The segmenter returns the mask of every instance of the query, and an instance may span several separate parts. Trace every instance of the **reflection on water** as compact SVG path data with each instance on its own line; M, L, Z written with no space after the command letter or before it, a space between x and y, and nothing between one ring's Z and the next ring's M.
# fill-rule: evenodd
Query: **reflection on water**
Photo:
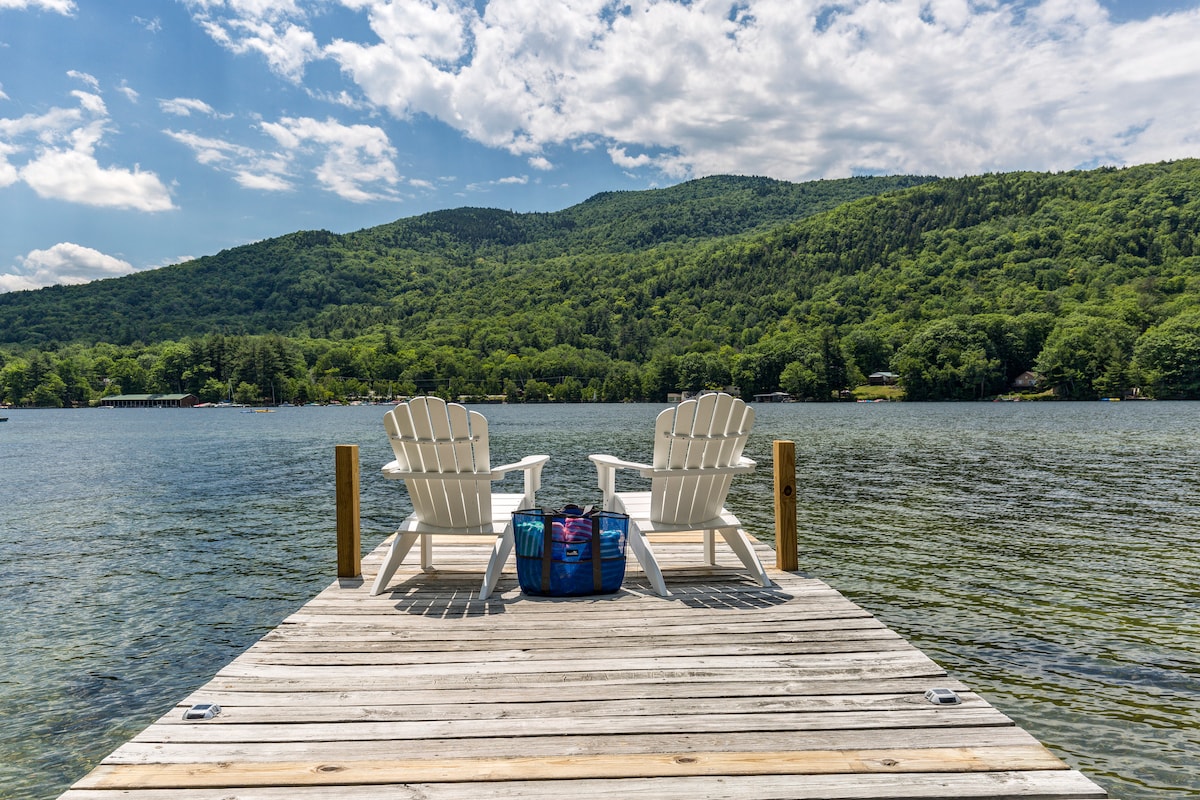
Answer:
M737 481L729 503L760 536L772 532L771 440L792 439L797 451L801 569L827 581L879 616L1078 768L1125 800L1195 797L1200 789L1200 563L1195 542L1200 520L1200 403L1036 404L874 404L761 406L748 454L761 464L755 476ZM373 548L408 510L403 491L379 477L375 467L391 457L380 427L381 407L283 409L271 416L220 410L12 411L0 434L0 653L7 668L0 678L0 795L50 799L331 581L334 568L333 447L343 442L361 445L364 549ZM599 501L589 452L647 459L651 421L660 406L487 406L496 464L541 452L553 455L539 499L547 504Z

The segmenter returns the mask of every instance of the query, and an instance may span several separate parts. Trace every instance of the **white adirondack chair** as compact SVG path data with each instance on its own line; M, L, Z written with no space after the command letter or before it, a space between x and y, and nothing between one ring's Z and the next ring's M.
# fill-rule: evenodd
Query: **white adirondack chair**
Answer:
M487 421L482 414L435 397L419 397L400 404L384 415L384 424L396 458L381 468L386 479L404 479L414 510L401 524L370 592L372 596L382 592L417 539L421 539L421 564L424 571L432 571L432 537L438 535L476 535L496 537L479 596L483 600L491 594L514 544L511 514L517 509L535 507L535 496L548 455L529 456L518 462L490 468ZM524 472L523 494L493 494L491 483L518 469Z
M764 587L772 584L739 520L723 506L734 475L753 471L755 462L741 455L754 422L754 411L741 400L720 392L685 401L657 415L652 464L637 463L602 454L588 456L596 466L605 509L625 513L631 518L629 545L655 590L662 596L668 595L660 567L645 534L657 532L704 531L706 563L715 564L714 532L719 532L753 576ZM633 469L652 482L650 492L616 492L616 472L620 469Z

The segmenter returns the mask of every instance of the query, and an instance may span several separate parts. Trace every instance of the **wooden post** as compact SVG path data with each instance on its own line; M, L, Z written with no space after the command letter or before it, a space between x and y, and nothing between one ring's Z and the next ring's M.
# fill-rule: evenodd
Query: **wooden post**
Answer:
M798 571L797 514L796 487L795 446L793 441L775 440L774 445L775 547L776 553L776 568L785 571Z
M361 545L359 475L359 457L357 445L337 445L335 449L336 477L337 574L339 578L361 578Z

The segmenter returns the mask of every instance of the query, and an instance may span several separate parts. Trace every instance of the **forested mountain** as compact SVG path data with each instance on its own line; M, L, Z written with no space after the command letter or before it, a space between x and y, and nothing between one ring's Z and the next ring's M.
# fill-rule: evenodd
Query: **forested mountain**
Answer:
M313 400L346 392L435 391L450 395L507 393L514 398L662 399L668 391L735 384L746 394L781 388L801 397L828 399L874 370L899 372L909 399L964 399L1003 393L1018 374L1032 369L1060 396L1085 398L1139 389L1161 397L1200 397L1200 160L1060 174L1012 173L954 179L868 178L793 184L758 178L712 177L663 190L603 194L561 212L539 215L470 208L433 213L346 235L303 231L172 267L86 285L0 295L0 340L12 346L0 368L0 390L13 403L77 402L136 387L219 393L244 383L244 393Z
M929 178L861 178L793 184L768 179L721 176L689 182L664 190L606 193L558 213L521 214L491 209L467 208L436 212L341 236L327 231L304 231L225 251L184 264L88 284L0 295L0 343L103 342L123 344L201 335L211 332L307 334L353 337L384 321L412 326L412 314L428 320L462 308L462 290L468 287L494 297L489 281L528 267L535 272L549 263L559 273L566 257L574 279L591 280L590 270L599 261L664 246L682 248L694 243L796 220L858 198L919 184ZM526 306L528 291L518 286L513 302Z

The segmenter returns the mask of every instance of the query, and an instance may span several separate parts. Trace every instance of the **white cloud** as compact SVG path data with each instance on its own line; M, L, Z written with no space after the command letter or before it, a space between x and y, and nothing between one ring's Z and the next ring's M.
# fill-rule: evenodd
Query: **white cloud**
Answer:
M8 157L11 153L16 152L14 148L0 141L0 188L6 187L15 183L19 180L19 174L16 168L8 162Z
M107 115L107 109L102 97L97 94L80 91L74 91L70 94L78 100L82 109L95 116L103 116Z
M159 33L162 29L162 24L160 18L156 17L147 19L136 15L132 17L132 21L150 33Z
M612 147L608 149L608 153L611 160L616 165L626 169L633 169L651 164L651 158L646 154L640 154L636 156L630 156L626 153L626 149L622 147Z
M192 98L176 98L168 100L160 99L159 104L161 110L165 113L184 117L191 116L192 112L208 116L215 116L215 111L209 104L201 100Z
M306 63L316 55L319 49L312 33L296 25L288 24L277 27L267 23L244 25L239 46L234 48L235 52L258 52L266 58L272 69L280 74L297 81L302 76Z
M227 141L223 139L203 136L187 131L165 130L166 135L192 150L198 163L232 174L238 183L247 188L268 191L287 191L294 188L288 177L291 163L286 156Z
M330 118L323 121L304 117L282 119L276 123L265 123L261 126L284 150L296 155L317 152L322 161L314 170L315 176L326 189L345 199L357 202L391 198L395 196L393 188L400 178L394 163L395 151L382 128L362 124L346 125Z
M21 10L32 9L52 11L65 15L72 15L76 9L75 3L71 0L0 0L0 9L10 9Z
M261 191L291 191L296 188L295 175L309 169L323 188L353 202L396 199L395 188L401 179L394 162L396 153L385 131L378 127L360 124L348 125L331 118L321 120L305 117L286 117L274 122L263 122L260 127L274 142L277 147L270 149L251 147L186 131L164 131L167 135L191 149L199 163L230 173L240 186Z
M40 115L28 115L18 118L0 118L0 186L23 181L41 197L92 206L151 211L174 209L169 192L154 172L144 172L136 165L131 168L100 165L95 152L108 132L108 112L101 96L93 92L76 91L71 93L80 105L76 108L53 108ZM70 73L90 86L95 86L95 79L83 73Z
M281 192L292 191L295 187L283 174L267 171L255 172L245 169L236 171L235 179L238 184L245 188L262 191Z
M137 103L140 96L138 92L128 85L127 81L123 81L117 88L130 102Z
M264 57L275 72L298 83L303 75L305 65L320 53L314 34L296 22L305 19L305 14L297 3L291 0L185 0L196 19L215 41L237 54L256 53Z
M518 176L508 176L497 179L470 183L464 187L466 193L484 193L489 192L496 187L517 186L526 185L530 182L528 176L520 175Z
M232 158L252 156L257 152L252 149L240 146L223 140L210 137L204 137L190 132L165 130L166 135L193 150L198 162L207 165L217 165L227 162Z
M164 211L174 207L168 191L153 173L143 173L135 166L133 170L102 167L89 149L46 151L20 169L20 176L39 196L94 206L130 209L144 211Z
M129 263L87 247L64 241L45 250L34 250L19 259L22 265L15 271L0 275L0 292L17 291L64 284L80 284L103 278L115 277L131 273L135 270Z
M201 10L210 11L228 9L232 14L258 19L274 19L302 13L300 7L295 0L184 0L188 5Z
M93 91L98 92L100 87L98 81L93 75L75 70L69 70L66 74L70 77L81 81L88 85Z
M1096 0L988 0L743 0L739 2L640 0L488 0L340 0L342 6L365 14L375 37L358 41L339 39L319 45L312 31L321 3L192 0L192 8L216 40L236 52L261 52L275 71L296 80L310 60L331 58L372 104L401 118L428 114L483 144L524 156L540 170L548 147L602 144L620 167L660 169L674 176L728 172L763 174L797 180L865 172L971 173L1009 169L1061 169L1101 160L1124 163L1197 155L1200 106L1191 101L1200 91L1200 8L1117 25Z

